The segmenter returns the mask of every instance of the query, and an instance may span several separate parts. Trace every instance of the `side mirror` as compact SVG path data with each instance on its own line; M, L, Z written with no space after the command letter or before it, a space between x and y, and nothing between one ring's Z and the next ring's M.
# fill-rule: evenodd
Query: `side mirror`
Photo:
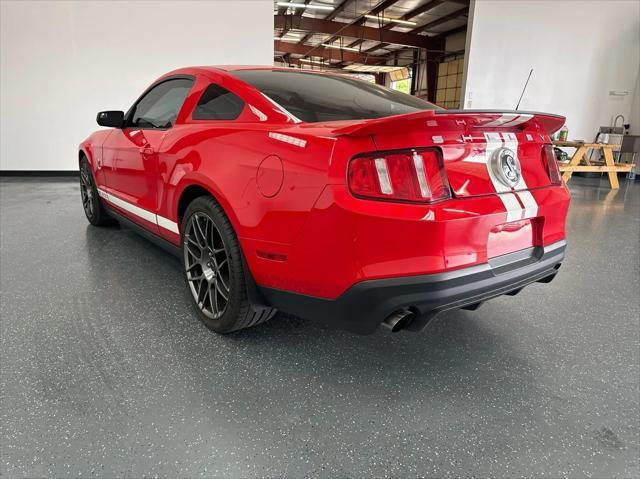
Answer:
M98 125L106 127L121 128L124 123L124 111L103 111L98 113L96 120Z

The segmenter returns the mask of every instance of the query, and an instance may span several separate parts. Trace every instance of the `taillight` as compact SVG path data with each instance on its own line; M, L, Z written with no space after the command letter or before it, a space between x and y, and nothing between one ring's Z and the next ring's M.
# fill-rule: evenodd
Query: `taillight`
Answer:
M352 158L348 167L348 182L350 190L355 196L365 198L386 200L428 203L450 198L450 189L443 165L442 155L438 149L432 148L416 148L416 149L371 153Z
M546 164L548 175L552 185L562 185L562 178L558 167L556 155L553 146L549 144L543 146L542 151L543 162Z

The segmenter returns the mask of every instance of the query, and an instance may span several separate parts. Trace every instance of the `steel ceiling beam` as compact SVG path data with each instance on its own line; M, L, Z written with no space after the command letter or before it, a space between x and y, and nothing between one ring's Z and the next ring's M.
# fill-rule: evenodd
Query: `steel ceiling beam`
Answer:
M455 28L438 34L439 35L429 37L434 40L442 37L443 38L467 30L467 24ZM376 50L384 48L390 44L388 43L382 43L377 45L376 45L365 50L362 50L362 53L367 54L371 53Z
M356 18L349 23L351 25L362 25L365 23L366 19L364 15L376 15L398 2L398 0L381 0L375 7ZM327 40L327 43L330 43L336 40L338 36L333 36Z
M284 7L280 6L278 9L278 14L284 14L289 7ZM280 38L284 37L288 31L287 29L283 29L280 34ZM299 9L296 9L296 11L295 15L302 15L303 12L298 13L297 14L298 10L304 10L299 8ZM311 0L304 0L304 2L302 2L306 5L309 4ZM283 9L285 10L283 12L282 8Z
M432 0L414 9L399 17L400 20L409 20L413 18L429 11L444 3L451 1L452 0ZM384 42L365 50L366 53L371 52L389 45L389 43L384 43ZM361 44L365 40L359 39L347 46L351 48L355 47ZM390 22L383 26L382 29L389 30L398 24ZM459 2L469 4L469 0L456 0Z
M467 26L466 24L455 28L441 33L435 36L430 37L433 41L444 40L449 36L457 33L462 32L467 30ZM368 57L370 58L382 58L391 59L394 55L398 53L402 53L411 50L399 49L384 55L376 55ZM369 54L373 51L380 48L384 48L387 44L380 44L369 49L361 51L364 54ZM445 43L443 41L442 45L443 55L447 53L443 51ZM433 50L437 50L435 47Z
M326 60L336 60L367 64L375 64L384 63L385 57L378 57L363 55L357 52L332 49L320 46L313 50L313 52L310 56L322 58ZM278 52L308 56L309 46L301 45L297 43L287 42L276 40L274 42L274 50Z
M276 15L274 18L274 28L293 29L325 34L342 37L362 38L366 40L371 40L376 41L383 40L389 43L420 48L430 48L432 45L430 38L426 36L388 30L382 31L381 29L314 18L288 15Z
M350 0L343 0L339 5L334 8L334 10L329 13L324 19L327 20L333 20L337 15L343 11L347 4ZM307 40L312 37L312 33L305 35L298 43L303 46Z
M427 31L429 29L440 25L468 14L468 7L464 7L433 21L417 27L411 30L410 33L415 34Z
M465 24L460 26L440 33L436 36L441 37L446 37L460 32L467 31L468 24Z
M283 58L284 56L275 55L274 58L277 61L282 61L290 65L295 65L305 69L314 70L326 70L338 72L345 72L340 68L336 67L337 64L326 63L322 65L313 63L300 62L300 58L291 58L288 53L287 56L289 58Z

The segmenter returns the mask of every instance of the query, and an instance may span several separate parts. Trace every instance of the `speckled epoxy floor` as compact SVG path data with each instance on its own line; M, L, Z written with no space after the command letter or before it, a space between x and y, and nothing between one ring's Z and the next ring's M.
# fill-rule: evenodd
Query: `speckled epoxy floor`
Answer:
M364 337L322 328L296 318L278 317L265 325L223 338L211 333L193 316L176 260L127 229L90 227L83 216L76 182L4 179L0 184L1 268L1 342L0 475L4 477L294 477L561 477L638 477L640 414L639 240L640 232L640 184L623 184L618 193L610 193L604 181L572 180L568 259L554 283L530 285L520 296L495 299L475 312L453 312L421 334L380 332Z

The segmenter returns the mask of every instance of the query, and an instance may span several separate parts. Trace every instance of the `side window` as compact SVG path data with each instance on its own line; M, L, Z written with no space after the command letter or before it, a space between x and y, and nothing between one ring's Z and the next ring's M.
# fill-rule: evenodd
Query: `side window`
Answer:
M234 120L240 115L244 107L244 101L234 94L216 84L211 84L206 89L202 95L193 113L193 119L200 120Z
M134 110L129 123L130 126L142 128L155 128L162 129L172 127L187 95L193 83L193 80L181 78L164 81L153 88L134 106Z

